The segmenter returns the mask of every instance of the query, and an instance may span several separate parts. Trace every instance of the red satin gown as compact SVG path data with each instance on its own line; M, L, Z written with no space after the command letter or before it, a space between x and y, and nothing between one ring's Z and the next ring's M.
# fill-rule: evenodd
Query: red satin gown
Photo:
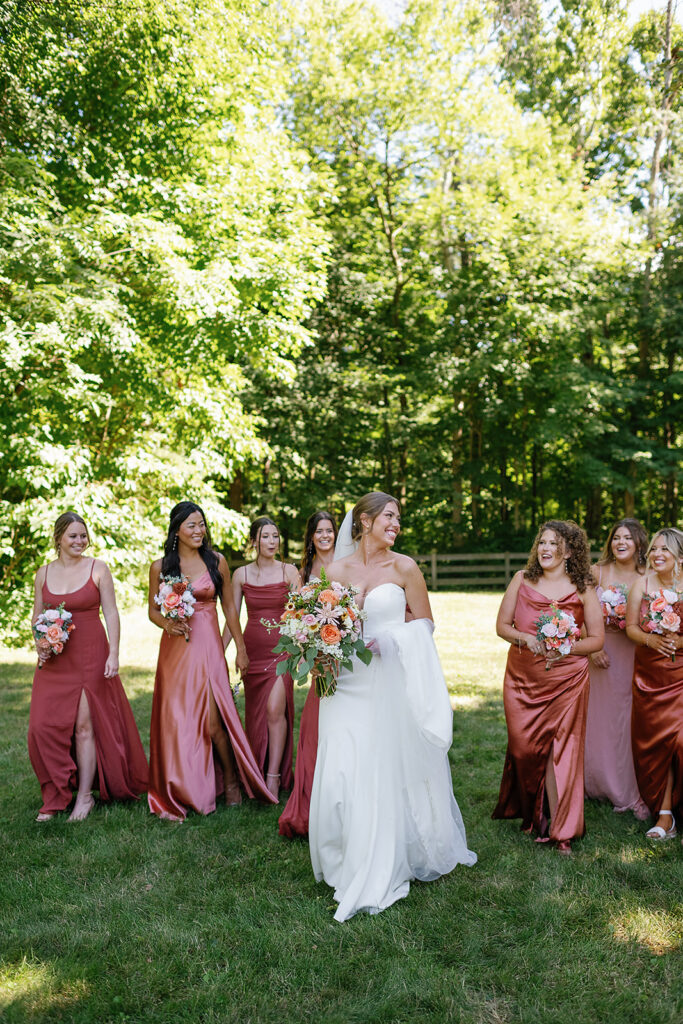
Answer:
M212 692L230 740L240 780L248 796L273 803L246 737L232 695L216 609L215 589L207 569L192 585L196 602L192 619L190 640L164 633L161 640L154 688L150 734L150 780L148 798L150 810L162 818L182 821L191 809L203 815L215 811L217 796L223 792L223 772L211 742L209 692Z
M68 594L53 593L49 588L47 571L42 590L43 607L56 607L63 602L67 610L72 612L74 629L60 654L51 656L34 675L29 721L28 740L29 756L42 790L43 803L40 813L54 813L67 808L78 785L74 732L81 693L85 690L94 732L97 766L94 787L103 801L138 798L147 788L148 770L145 755L132 711L119 677L105 678L104 670L109 651L108 639L99 615L100 601L99 590L93 579L92 575L80 589Z
M277 621L281 618L289 591L289 585L284 579L280 582L258 586L249 583L246 578L249 569L245 568L245 579L243 591L248 613L248 620L244 633L249 665L245 680L245 725L248 738L261 772L265 772L268 756L267 702L276 679L282 678L285 687L287 734L282 760L279 766L268 764L268 771L281 773L280 785L286 789L291 788L293 781L292 765L294 706L292 678L288 673L281 677L276 676L276 664L283 656L276 656L272 652L278 641L276 631L270 632L261 622L262 617L270 621Z
M633 679L632 740L635 769L639 790L652 815L656 818L662 808L671 810L678 822L683 820L683 651L677 651L673 662L647 646L637 645L636 650ZM669 767L673 767L674 783L671 805L666 808L663 801ZM672 606L683 622L683 600ZM647 600L641 603L641 619L647 611Z
M279 833L289 838L308 835L310 800L317 755L318 735L318 720L320 700L315 693L315 686L311 684L301 716L294 775L294 786L283 812L279 820Z
M522 829L534 828L540 837L566 841L584 834L584 747L589 688L588 658L584 656L565 656L545 670L545 658L533 655L529 648L512 644L509 650L504 683L504 703L508 734L508 746L498 802L492 818L522 818ZM536 633L535 620L554 603L574 616L577 626L583 625L583 604L575 591L555 603L523 581L518 594L514 623L518 631ZM551 748L558 793L558 806L549 828L545 783L546 765Z

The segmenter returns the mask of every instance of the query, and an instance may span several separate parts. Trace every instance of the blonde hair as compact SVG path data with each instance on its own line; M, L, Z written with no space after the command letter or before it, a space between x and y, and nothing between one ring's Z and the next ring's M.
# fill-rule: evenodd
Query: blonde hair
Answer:
M660 529L654 534L647 551L648 565L651 550L655 542L659 538L663 538L664 544L666 548L673 556L678 565L677 569L674 573L675 578L679 575L681 564L683 564L683 532L674 527Z
M85 529L89 546L91 540L87 525L82 517L71 511L67 511L59 516L55 523L53 531L53 543L56 551L59 552L61 538L72 523L77 522L83 525Z
M388 503L395 503L400 512L400 505L398 500L388 493L375 491L367 493L357 502L352 511L352 521L351 530L352 540L358 540L362 537L363 531L361 516L368 515L373 523Z

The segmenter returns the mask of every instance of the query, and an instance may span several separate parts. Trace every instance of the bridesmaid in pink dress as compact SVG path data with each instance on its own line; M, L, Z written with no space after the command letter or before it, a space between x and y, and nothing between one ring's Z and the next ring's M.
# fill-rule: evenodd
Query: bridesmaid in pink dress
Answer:
M588 655L602 648L604 640L603 620L590 571L588 544L585 533L573 522L550 520L539 529L526 569L515 574L504 596L497 619L497 634L510 643L504 685L504 703L508 734L508 746L498 802L493 818L522 818L522 829L528 833L537 832L537 842L555 841L559 853L571 854L571 839L584 835L583 792L583 761L586 714L589 688ZM571 654L549 660L542 642L536 637L536 620L553 605L572 614L578 627L585 625L585 636L575 642Z
M587 720L584 771L586 796L611 802L615 812L633 811L637 819L644 820L650 813L639 792L633 762L631 730L632 685L635 645L627 636L625 616L628 591L644 572L648 540L645 530L636 519L626 518L615 523L608 536L601 558L592 570L605 621L605 644L603 649L592 654L590 660L590 691Z
M233 576L234 602L239 615L243 595L247 606L248 620L244 635L250 666L245 675L245 721L247 735L261 772L265 772L269 791L278 803L280 786L290 789L293 781L292 761L294 705L293 696L293 681L289 675L276 676L277 657L272 652L277 643L277 635L262 625L261 619L276 621L281 617L290 587L299 585L299 574L293 565L276 560L280 544L280 532L272 519L265 516L255 519L250 528L250 542L257 554L252 564L238 567ZM226 647L231 633L225 630Z
M314 684L310 686L301 716L295 766L294 787L279 821L279 833L289 838L308 835L310 797L317 756L319 699L316 694ZM301 581L304 586L312 576L318 578L323 567L328 573L334 558L334 548L338 532L335 518L327 511L319 511L309 517L306 527L301 572Z
M46 608L56 608L63 603L75 628L60 653L52 656L45 645L37 644L39 664L34 677L29 722L28 743L30 759L42 788L43 804L36 820L44 823L71 803L74 788L78 791L69 821L85 820L94 805L92 789L97 789L101 800L136 798L147 789L147 763L135 721L118 674L119 620L112 577L104 562L84 556L90 540L85 521L74 512L66 512L57 519L53 536L58 558L37 571L33 620ZM108 632L102 626L99 611L101 604Z
M182 822L190 809L205 815L215 811L217 796L224 792L228 806L241 804L240 781L247 795L273 803L247 740L232 695L216 609L216 600L219 596L225 617L236 639L238 671L245 672L248 662L230 585L230 574L225 558L212 550L210 535L200 506L185 500L172 508L164 557L154 562L150 568L149 619L163 630L155 679L150 736L150 780L148 798L150 810L162 818ZM194 613L189 620L163 617L155 600L162 577L184 577L193 585Z
M637 581L631 589L627 610L627 634L637 646L633 680L632 737L635 770L641 794L656 822L646 835L653 840L669 840L677 834L677 823L683 815L683 637L680 630L683 617L683 533L674 527L656 532L648 551L648 565L653 571ZM662 617L657 626L662 632L652 632L652 612Z

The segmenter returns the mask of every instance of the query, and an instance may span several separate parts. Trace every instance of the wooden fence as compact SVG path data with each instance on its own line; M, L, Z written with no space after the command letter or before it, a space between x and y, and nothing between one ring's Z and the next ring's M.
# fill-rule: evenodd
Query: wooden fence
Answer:
M515 572L525 566L529 553L515 552L491 553L463 553L443 554L433 553L413 556L422 570L430 590L449 588L476 587L503 588L507 586Z

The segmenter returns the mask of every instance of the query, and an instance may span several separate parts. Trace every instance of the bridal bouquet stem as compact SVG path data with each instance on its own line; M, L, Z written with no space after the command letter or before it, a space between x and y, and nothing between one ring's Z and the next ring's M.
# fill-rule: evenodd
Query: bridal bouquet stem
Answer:
M72 621L72 613L66 609L63 601L56 609L46 608L39 614L32 628L33 633L37 646L44 656L56 655L61 653L72 631L76 628ZM38 667L42 669L42 661Z
M340 668L353 669L352 657L355 653L364 664L370 664L372 653L362 640L362 623L366 616L355 601L356 588L343 586L335 581L331 581L323 568L320 578L312 578L299 590L291 590L280 622L260 620L269 630L278 629L280 638L272 653L287 655L277 663L276 671L278 676L289 673L297 684L303 682L309 673L314 673L315 691L318 697L330 696L335 692Z
M534 623L537 638L544 646L546 653L546 672L550 667L552 662L571 653L575 643L580 638L580 631L572 614L562 610L555 604L551 604L549 610L540 615Z

